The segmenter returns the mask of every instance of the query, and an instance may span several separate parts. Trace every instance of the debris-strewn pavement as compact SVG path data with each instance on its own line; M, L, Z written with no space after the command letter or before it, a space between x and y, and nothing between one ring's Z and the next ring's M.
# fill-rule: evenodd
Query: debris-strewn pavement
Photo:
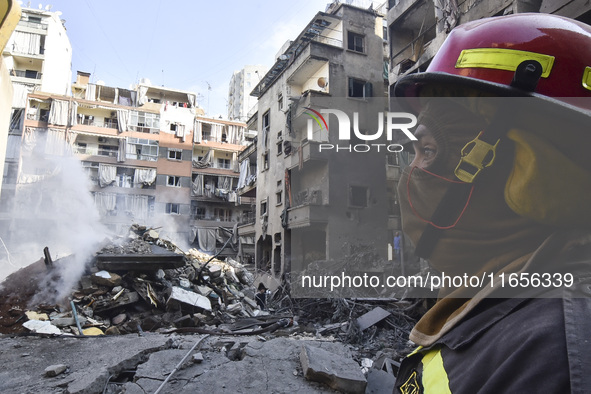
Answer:
M291 299L285 287L278 284L257 301L257 285L262 279L233 259L219 260L193 249L183 252L170 242L160 239L156 230L134 225L126 239L106 243L85 266L71 290L57 289L73 259L68 257L52 261L48 248L43 259L9 276L0 286L0 358L4 366L0 372L0 393L174 393L179 392L278 393L298 391L304 393L331 392L372 393L391 392L400 359L409 351L408 332L425 306L422 300Z
M130 393L154 393L193 346L203 336L195 335L182 336L149 334L142 337L134 335L85 338L52 338L8 337L0 338L0 356L4 366L0 372L0 393L109 393L121 392ZM185 392L190 393L312 393L335 392L326 385L308 381L304 378L300 361L302 345L324 349L334 355L335 361L351 359L351 350L341 343L280 337L266 341L256 337L217 337L209 336L202 341L200 348L193 352L203 354L203 362L194 362L192 355L162 388L161 393ZM67 367L66 371L55 377L45 377L45 368L61 363Z

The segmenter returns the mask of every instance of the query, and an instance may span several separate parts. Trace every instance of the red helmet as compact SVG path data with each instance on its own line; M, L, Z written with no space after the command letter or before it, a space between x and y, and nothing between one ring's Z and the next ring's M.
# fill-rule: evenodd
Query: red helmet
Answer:
M534 96L544 98L556 98L559 104L569 104L591 110L591 99L579 99L591 96L591 26L571 19L550 14L524 13L483 19L463 24L455 28L450 34L424 73L407 75L399 80L394 90L397 97L408 97L419 96L422 85L434 83L445 83L484 90L499 96ZM542 75L532 89L523 89L512 84L518 65L527 60L536 60L542 67Z

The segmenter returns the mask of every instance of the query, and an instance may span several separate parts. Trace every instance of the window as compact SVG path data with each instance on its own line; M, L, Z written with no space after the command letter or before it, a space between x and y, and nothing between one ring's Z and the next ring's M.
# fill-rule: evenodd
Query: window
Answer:
M115 157L117 156L118 148L117 146L101 145L99 143L98 150L98 155L101 156Z
M176 203L167 203L166 206L166 213L169 214L180 214L180 204Z
M88 143L84 143L78 142L77 145L77 153L80 154L86 154L87 144Z
M351 185L349 189L349 202L350 206L357 207L368 207L368 188L363 186L353 186Z
M178 176L167 176L167 186L177 187L181 187L180 177Z
M276 145L277 145L277 155L283 154L282 153L282 148L283 144L282 141L278 141Z
M23 119L24 109L20 108L14 108L12 112L10 124L10 130L20 130L21 128L22 123Z
M201 220L205 219L206 215L206 209L203 207L198 207L200 208L196 208L195 215L195 219L197 220Z
M348 46L347 48L350 50L362 53L364 53L364 36L353 32L349 31L347 36Z
M128 137L127 141L127 145L126 158L129 159L142 160L153 161L157 161L158 157L158 141L154 140L143 139L132 137Z
M386 155L387 159L387 164L390 165L396 166L400 165L399 161L399 157L398 154L394 152L395 153L390 153Z
M373 97L373 88L371 83L366 81L354 78L349 78L348 96L351 97L363 98L368 97Z
M276 194L276 205L281 205L282 203L282 191L277 191Z
M279 93L278 98L278 108L280 111L283 110L283 105L284 107L283 100L283 94L281 93Z
M270 129L270 112L268 111L264 113L262 117L262 127L263 131L268 132Z
M173 149L169 148L168 151L168 159L181 161L180 160L182 159L182 150L178 149Z
M214 208L214 219L217 221L231 221L231 211L228 209L218 208Z
M265 201L261 201L260 206L260 215L262 216L266 216L267 214L267 200L263 200Z
M177 129L177 124L175 123L171 123L170 126L170 131L175 131L176 133Z
M228 169L230 169L231 165L231 160L229 159L218 158L217 161L217 168Z
M268 152L262 155L263 163L263 170L268 170L269 168L269 156Z
M159 122L160 118L158 114L147 113L136 111L130 111L130 120L129 125L132 130L141 132L150 133L158 133L160 127Z

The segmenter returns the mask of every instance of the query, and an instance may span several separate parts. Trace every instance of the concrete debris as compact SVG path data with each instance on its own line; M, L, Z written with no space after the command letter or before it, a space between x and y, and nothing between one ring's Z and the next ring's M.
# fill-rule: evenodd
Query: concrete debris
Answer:
M192 361L195 363L202 363L204 360L203 354L200 352L193 354Z
M42 334L61 334L61 331L57 327L53 325L48 321L32 320L23 323L23 326L32 332Z
M373 369L369 369L367 376L367 385L365 393L368 394L390 394L394 392L395 381L396 379L394 375L389 373L385 371L372 368Z
M60 266L71 263L64 257L53 261L53 268L48 271L43 259L9 276L0 289L0 332L9 334L32 333L69 336L68 343L81 343L64 352L67 357L50 359L69 366L59 379L43 379L56 392L67 387L67 392L102 392L116 368L137 369L135 376L113 376L111 392L125 381L125 392L154 392L191 346L194 336L181 334L207 334L220 340L191 355L193 363L185 363L168 385L166 392L175 392L183 386L183 390L197 392L204 387L220 388L220 381L235 392L283 392L287 386L301 392L391 392L391 383L401 360L409 351L408 335L417 318L427 309L424 301L349 299L292 299L289 294L289 282L279 283L257 272L257 280L249 268L230 258L218 259L194 249L183 251L170 242L160 239L157 231L133 225L128 239L103 246L85 268L76 286L55 304L33 302L43 283L61 283L58 277L49 282L46 276L59 274ZM107 357L114 357L107 369L100 367L95 371L84 371L78 360L81 352L102 360L103 343L127 343L125 338L140 343L163 337L167 350L159 350L146 361L146 352L134 353L132 367L122 366L127 348L117 346ZM264 311L256 303L257 285L262 282L270 288ZM13 391L28 391L18 388L24 381L0 373L0 382L10 377ZM245 375L227 374L227 368L216 368L228 363ZM94 350L81 350L82 342L95 344ZM107 337L77 340L76 335ZM40 378L47 363L43 363L36 373ZM10 353L0 348L3 357ZM76 327L75 314L82 332ZM27 354L34 355L35 351L27 349ZM45 349L39 354L51 354Z
M300 359L304 377L309 380L319 382L325 384L334 389L346 393L364 393L367 382L363 374L361 373L359 365L354 360L339 356L323 349L318 348L307 345L303 345L300 355Z
M186 290L180 287L173 286L171 290L170 296L167 302L169 304L174 301L197 307L202 309L206 311L211 311L212 309L210 300L208 298L194 292Z
M122 283L122 279L119 275L102 270L93 274L91 277L92 282L98 285L112 288L118 286Z
M39 313L32 311L26 311L25 313L26 317L30 320L36 320L45 321L49 320L49 316L45 313Z
M359 330L363 331L390 316L390 312L387 311L380 307L373 308L374 309L358 318L357 323L359 327Z
M84 329L82 330L82 334L86 336L95 336L104 335L104 332L100 329L96 327L89 327L91 328Z
M46 377L53 377L57 376L66 371L68 367L66 365L62 364L55 364L57 365L52 365L46 368L44 372Z

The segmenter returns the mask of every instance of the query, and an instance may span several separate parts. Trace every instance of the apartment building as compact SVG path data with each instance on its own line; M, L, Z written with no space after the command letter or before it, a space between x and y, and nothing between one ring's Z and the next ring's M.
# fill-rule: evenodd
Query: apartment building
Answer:
M249 94L267 71L267 67L260 65L247 65L242 70L234 72L229 85L228 102L228 119L245 122L249 118L249 114L256 112L257 99Z
M241 205L234 192L238 177L237 156L244 146L246 136L244 123L207 118L196 104L195 93L151 85L148 80L143 80L132 90L112 87L91 83L89 73L78 72L77 79L72 86L72 97L41 92L30 93L27 100L22 149L19 157L21 165L16 184L17 196L27 196L29 186L48 177L47 169L39 165L39 157L67 155L71 151L80 161L91 182L89 188L100 215L100 220L116 233L124 233L133 222L161 228L165 235L184 245L199 247L206 252L216 252L228 237L229 232L221 229L231 229L241 218Z
M338 138L337 124L328 119L328 127L336 131L329 133L327 128L311 121L310 109L335 108L349 113L378 114L374 109L385 109L387 86L384 74L384 52L383 19L374 9L334 3L324 12L319 12L280 55L251 93L258 98L258 111L248 122L248 127L258 130L256 145L248 148L240 155L241 167L238 195L256 197L255 222L240 227L241 240L254 243L256 268L277 277L294 270L301 270L312 262L345 261L361 250L378 259L386 255L388 238L387 223L386 158L384 153L362 153L344 150L321 151L320 144L343 144ZM357 270L368 271L372 262L368 258Z
M0 167L4 165L0 206L4 212L9 211L14 203L15 185L18 169L18 158L25 114L27 94L38 91L42 91L55 94L65 95L69 94L71 83L71 70L72 48L59 12L51 12L45 9L36 9L23 7L21 11L21 17L16 27L2 53L3 60L9 72L13 89L11 120L8 130L2 130L0 134L7 137L7 143L0 150Z

